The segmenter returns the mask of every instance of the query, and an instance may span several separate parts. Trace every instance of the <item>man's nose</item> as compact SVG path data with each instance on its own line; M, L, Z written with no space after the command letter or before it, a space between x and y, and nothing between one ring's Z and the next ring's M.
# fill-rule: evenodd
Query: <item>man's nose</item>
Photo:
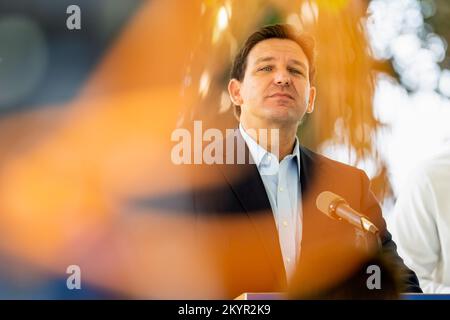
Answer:
M290 76L285 72L278 72L275 77L275 83L280 86L289 86L291 82Z

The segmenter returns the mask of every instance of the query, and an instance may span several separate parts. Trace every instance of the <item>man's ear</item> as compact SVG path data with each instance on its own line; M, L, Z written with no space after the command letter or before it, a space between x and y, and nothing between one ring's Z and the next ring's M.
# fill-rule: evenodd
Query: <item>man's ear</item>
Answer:
M309 90L309 95L308 104L306 112L308 113L312 113L314 110L314 106L316 94L316 88L312 86L311 86Z
M241 82L234 78L230 80L228 84L228 92L231 100L233 104L239 106L243 104L243 101L240 92L241 86Z

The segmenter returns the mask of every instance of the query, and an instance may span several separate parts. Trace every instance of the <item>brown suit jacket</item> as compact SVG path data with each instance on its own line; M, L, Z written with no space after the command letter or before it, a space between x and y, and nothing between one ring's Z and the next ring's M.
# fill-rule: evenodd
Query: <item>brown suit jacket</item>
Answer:
M264 292L283 291L287 289L287 285L277 231L270 204L263 182L255 165L247 160L245 164L220 164L196 166L192 168L191 174L195 185L192 194L192 210L196 213L200 238L207 247L206 252L214 262L225 288L224 298L233 298L244 292ZM401 271L405 292L421 292L416 275L404 265L396 250L396 246L386 228L379 204L369 187L369 179L363 171L316 154L301 145L300 150L301 157L300 180L302 197L301 202L303 215L301 249L296 282L305 292L322 290L346 278L358 267L365 257L355 246L355 229L344 222L331 219L316 208L315 202L318 195L323 191L331 191L346 199L350 206L370 218L379 227L383 252ZM234 134L225 139L234 139L235 153L237 146L244 140L237 129ZM203 179L210 182L202 185L195 182ZM249 150L245 145L245 154L249 156Z

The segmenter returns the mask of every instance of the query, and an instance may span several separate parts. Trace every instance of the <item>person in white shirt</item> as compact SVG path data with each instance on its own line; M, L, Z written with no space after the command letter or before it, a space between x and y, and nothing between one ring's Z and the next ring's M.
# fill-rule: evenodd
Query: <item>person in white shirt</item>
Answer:
M421 287L425 293L450 293L450 147L447 150L429 160L412 174L401 191L395 207L392 228L393 239L397 243L399 255L404 259L405 264L417 274Z

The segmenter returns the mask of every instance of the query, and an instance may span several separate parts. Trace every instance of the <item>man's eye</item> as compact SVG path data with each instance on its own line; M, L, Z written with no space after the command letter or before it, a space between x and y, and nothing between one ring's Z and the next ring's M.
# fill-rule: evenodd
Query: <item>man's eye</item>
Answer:
M270 66L265 66L265 67L258 69L261 71L272 71L272 67Z
M302 75L304 74L299 70L295 69L290 69L289 71L295 74Z

